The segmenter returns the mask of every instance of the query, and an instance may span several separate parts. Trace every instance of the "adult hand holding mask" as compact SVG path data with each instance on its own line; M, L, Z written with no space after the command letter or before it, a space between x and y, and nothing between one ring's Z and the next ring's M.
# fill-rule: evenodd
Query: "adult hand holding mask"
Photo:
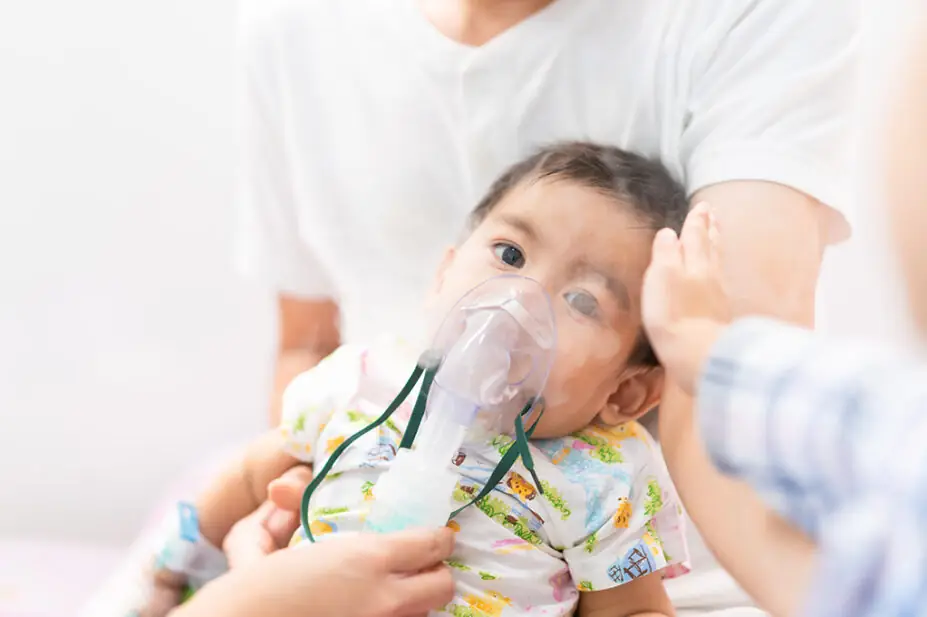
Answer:
M329 541L293 550L283 550L238 568L205 586L186 604L176 611L177 617L371 617L413 617L443 606L452 599L454 584L450 572L441 564L453 552L453 532L448 529L414 531L383 535L362 534L335 538Z

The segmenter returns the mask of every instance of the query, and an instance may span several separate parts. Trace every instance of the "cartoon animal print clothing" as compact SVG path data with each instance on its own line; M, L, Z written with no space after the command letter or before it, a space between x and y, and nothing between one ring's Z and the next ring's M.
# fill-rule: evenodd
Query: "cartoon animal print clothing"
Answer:
M687 554L682 525L682 510L651 436L635 422L609 430L590 428L565 438L532 441L532 451L543 495L519 462L494 491L448 523L457 532L456 551L449 565L455 571L456 597L438 614L455 616L572 615L580 593L608 589L658 571L667 577L687 572ZM311 370L296 378L284 394L282 427L288 452L319 469L342 442L378 417L402 387L415 364L416 353L399 343L384 343L368 350L346 345ZM321 542L330 534L360 531L375 495L377 478L388 468L395 455L416 392L392 419L360 439L344 452L311 499L309 519L313 536ZM501 435L485 443L467 443L449 464L457 467L461 478L452 498L462 506L478 493L513 440ZM305 540L301 532L293 538L293 545Z

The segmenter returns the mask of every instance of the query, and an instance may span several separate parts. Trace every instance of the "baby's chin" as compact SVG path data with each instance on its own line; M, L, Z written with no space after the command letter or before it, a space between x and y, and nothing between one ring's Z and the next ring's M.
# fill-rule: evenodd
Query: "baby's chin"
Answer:
M570 404L570 399L565 396L558 396L549 389L544 392L545 411L532 437L534 439L552 439L566 437L584 429L597 420L595 415L577 408L574 404ZM529 422L534 422L533 417Z
M566 426L555 417L549 417L545 416L538 425L531 438L533 440L542 439L557 439L566 437L580 430L585 427L580 426L578 427Z

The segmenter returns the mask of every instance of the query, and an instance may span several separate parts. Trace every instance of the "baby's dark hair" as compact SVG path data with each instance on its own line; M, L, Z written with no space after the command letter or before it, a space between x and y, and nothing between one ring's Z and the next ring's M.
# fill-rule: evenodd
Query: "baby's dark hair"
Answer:
M477 227L513 188L524 183L542 180L560 180L570 182L599 191L617 202L630 206L638 217L655 231L667 227L679 232L688 212L688 203L685 188L675 179L661 162L611 146L582 142L564 142L543 147L527 158L513 165L494 182L487 193L470 215L471 228ZM641 333L639 341L628 362L634 365L657 366L658 361L645 335Z

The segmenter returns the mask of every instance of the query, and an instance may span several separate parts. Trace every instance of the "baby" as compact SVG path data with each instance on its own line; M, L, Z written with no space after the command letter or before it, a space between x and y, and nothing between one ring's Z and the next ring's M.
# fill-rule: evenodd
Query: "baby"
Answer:
M665 227L680 229L688 210L685 191L660 164L615 148L583 143L566 143L545 148L503 173L472 213L469 237L443 255L425 309L429 316L443 316L473 287L500 274L515 273L537 280L550 296L558 333L554 360L544 393L545 408L530 445L540 487L519 461L492 492L447 523L457 532L456 553L448 565L455 571L456 597L439 613L458 616L509 615L604 615L673 614L661 580L685 571L687 555L681 523L682 511L654 442L636 420L659 403L664 375L641 331L640 294L655 231ZM345 345L316 367L296 378L284 394L282 428L260 439L185 512L180 531L202 545L220 546L231 527L265 500L268 483L299 461L319 469L344 440L377 418L401 389L424 347L387 339L369 347ZM310 529L317 542L332 534L361 531L376 494L377 481L396 455L410 410L404 405L391 420L349 445L308 504ZM478 494L513 438L498 434L485 442L467 442L452 462L460 478L453 498L462 506ZM181 580L170 566L176 555L163 557L157 575L162 584ZM301 532L292 543L307 542Z

